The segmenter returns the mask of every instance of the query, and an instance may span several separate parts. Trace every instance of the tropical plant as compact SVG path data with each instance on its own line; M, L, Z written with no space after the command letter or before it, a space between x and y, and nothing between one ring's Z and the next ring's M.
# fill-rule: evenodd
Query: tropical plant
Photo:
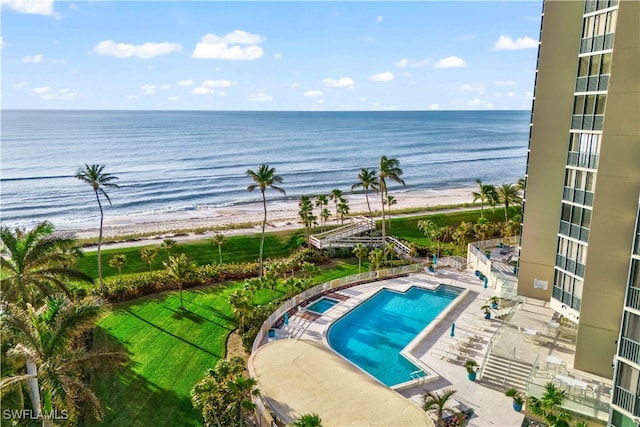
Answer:
M390 195L387 195L385 201L384 199L384 203L388 208L388 221L389 231L391 231L391 206L396 205L397 201L394 196Z
M540 398L530 397L529 410L532 414L542 417L550 427L569 427L569 421L571 421L571 416L562 410L562 406L566 398L565 390L559 389L554 383L550 382L545 385L543 394Z
M349 214L350 210L349 205L349 203L347 199L341 197L339 200L338 207L338 214L340 218L341 222L341 225L345 224L344 223L345 216Z
M444 390L441 395L440 393L430 391L426 391L423 396L423 409L428 412L436 414L436 427L445 427L444 417L447 412L453 415L458 415L459 411L448 406L448 400L457 392L454 390Z
M101 314L102 303L94 298L88 298L78 301L70 301L59 294L45 300L44 305L37 309L30 304L24 308L12 303L2 302L1 316L3 332L3 339L11 343L6 356L24 361L26 373L3 378L0 385L2 391L16 383L27 381L34 414L41 418L43 411L67 411L71 418L75 418L81 405L88 406L94 413L97 419L102 419L102 412L99 401L84 380L87 368L102 366L109 362L123 362L126 356L121 353L92 352L87 350L82 336L94 326Z
M298 205L299 209L298 213L304 228L305 235L305 239L309 248L311 248L311 238L310 240L311 229L316 222L317 218L313 213L313 207L310 197L305 195L300 196Z
M109 260L109 264L112 268L116 268L118 270L118 274L121 275L122 271L122 267L126 264L127 258L125 254L114 254Z
M160 245L161 249L165 250L167 253L167 258L171 258L171 252L177 245L177 241L173 239L167 238L169 239L164 239L162 244Z
M263 254L265 231L267 220L267 209L265 191L270 188L284 194L286 194L285 190L275 185L276 184L282 183L282 177L275 174L275 169L266 164L260 164L257 171L249 170L246 171L246 175L255 182L247 187L247 191L252 192L257 188L261 190L263 204L264 214L262 225L262 232L259 253L259 274L263 276Z
M505 210L505 221L508 221L508 211L510 206L517 204L521 202L521 198L519 194L519 190L516 185L510 184L502 184L498 186L497 185L496 190L499 202L504 204Z
M515 185L518 190L523 191L525 190L526 186L526 179L524 178L519 178Z
M359 262L358 267L358 272L360 275L361 269L361 263L363 258L366 257L369 251L369 248L365 247L362 243L358 243L354 248L353 250L353 254L357 257Z
M74 177L91 186L95 194L100 212L100 219L99 234L97 246L97 263L100 288L103 293L106 292L104 285L102 274L101 253L101 249L103 233L103 225L104 215L100 195L104 196L111 206L112 204L108 194L105 189L108 188L119 188L119 186L113 182L117 177L105 172L104 171L105 165L94 164L90 165L86 164L84 168L77 171Z
M303 414L294 421L291 425L293 427L322 427L322 422L320 416L317 414Z
M239 328L241 332L244 332L244 325L246 317L250 312L253 306L251 302L251 297L246 290L242 289L243 290L238 289L231 294L229 298L229 302L232 307L232 309L239 322Z
M522 405L524 402L524 398L518 390L514 388L511 388L506 391L505 392L505 396L513 398L512 399L514 404L518 405Z
M53 234L54 228L52 224L46 221L38 224L31 230L17 229L13 232L6 226L0 227L0 236L5 253L0 259L2 274L0 280L0 288L4 298L22 304L27 301L35 304L57 289L72 297L63 280L73 279L93 283L93 279L87 275L70 267L81 253L77 248L75 240L71 238L71 234L61 233Z
M184 282L188 281L196 266L187 258L186 254L182 253L177 256L170 256L168 262L163 263L168 275L169 279L173 281L178 286L180 302L180 309L184 309L182 290L183 290Z
M468 374L472 374L477 372L478 363L474 360L473 359L469 359L465 361L464 366Z
M227 426L244 425L244 420L249 417L255 407L251 397L259 395L259 390L255 387L257 383L253 378L243 376L246 369L245 362L239 357L235 357L229 360L220 359L213 369L207 370L204 376L191 390L192 404L202 414L205 426L216 426L220 427Z
M338 206L341 198L342 198L343 194L341 190L337 189L333 189L328 197L334 202L335 206L335 210L336 222L337 223L340 217L339 214L339 210Z
M481 204L481 218L484 218L483 208L485 203L487 203L494 208L498 200L498 195L495 186L488 184L483 184L480 179L476 179L476 184L477 182L479 188L478 191L472 193L473 197L473 202L480 200Z
M359 181L350 188L352 192L357 188L361 187L364 191L370 219L372 216L372 212L368 196L370 190L371 190L377 193L379 190L379 183L376 171L368 168L361 168L357 177Z
M319 216L321 219L321 226L323 232L324 230L326 221L330 215L330 211L326 208L329 202L327 195L317 195L315 198L315 206L319 208L320 212Z
M149 264L149 270L151 273L152 269L152 265L154 261L157 256L157 250L149 248L144 248L139 251L141 252L140 253L141 259Z
M211 240L212 244L218 247L219 257L219 263L221 266L222 262L222 254L221 252L222 246L225 242L225 237L224 235L220 233L216 233Z
M394 158L389 158L385 155L381 156L378 172L379 187L381 195L382 219L382 240L386 241L385 212L385 199L388 195L387 180L394 181L406 187L405 181L401 179L403 172L399 165L399 161Z
M383 259L383 250L379 248L377 248L369 252L370 268L375 271L380 269Z

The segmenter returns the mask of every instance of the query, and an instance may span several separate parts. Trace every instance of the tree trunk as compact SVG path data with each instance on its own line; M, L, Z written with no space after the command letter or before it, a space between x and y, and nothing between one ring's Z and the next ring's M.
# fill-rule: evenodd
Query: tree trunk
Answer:
M98 192L96 190L96 196L100 211L100 222L98 243L97 250L98 273L100 288L103 295L106 295L106 289L104 285L102 274L101 253L101 248L103 232L103 209L100 200Z
M382 219L382 239L383 249L386 242L386 238L385 217L385 211L384 207L385 205L384 201L385 193L386 186L384 185L384 181L385 180L381 179L380 187L381 197ZM384 255L384 261L386 265L386 252Z
M264 190L262 192L263 201L264 217L262 225L262 233L259 252L259 276L262 277L263 275L263 249L265 234L265 230L267 218L266 196Z
M368 191L365 187L365 195L368 208L369 214L369 218L372 218L372 213L369 201L368 195Z
M33 359L30 358L26 360L26 368L27 374L32 376L28 381L29 392L32 403L33 412L39 417L40 417L42 413L41 406L42 404L40 396L39 385L37 376L38 372L37 367Z

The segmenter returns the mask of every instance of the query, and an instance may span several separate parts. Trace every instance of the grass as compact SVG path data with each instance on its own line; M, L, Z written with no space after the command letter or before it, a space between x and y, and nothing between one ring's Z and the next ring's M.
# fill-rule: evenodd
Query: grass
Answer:
M113 305L111 310L96 326L95 345L97 349L105 351L125 351L129 357L129 363L115 371L102 370L93 378L93 387L97 392L106 414L103 423L88 423L88 425L115 426L201 426L200 416L191 406L190 389L218 360L226 355L226 340L236 324L228 298L232 291L241 287L243 283L234 283L211 288L183 291L185 310L179 310L179 299L177 291ZM357 260L334 260L320 270L313 282L318 283L356 273L358 268ZM263 304L272 298L270 290L264 288L255 296L256 303ZM277 298L285 293L281 282L272 297Z
M116 254L125 254L128 260L122 269L122 274L136 273L149 271L149 264L141 259L140 252L142 248L152 248L158 250L158 254L152 265L152 270L163 269L163 262L168 261L168 254L158 245L102 250L103 277L118 275L118 270L109 265L109 259ZM258 260L260 240L260 233L247 235L227 236L222 248L222 257L223 263L238 262L249 262ZM218 246L211 244L210 238L196 241L179 242L171 252L173 256L183 253L191 260L200 265L215 263L219 262ZM297 247L302 231L293 231L265 234L264 258L270 257L274 258L287 256ZM97 278L97 253L93 251L87 253L77 261L76 268L92 277Z

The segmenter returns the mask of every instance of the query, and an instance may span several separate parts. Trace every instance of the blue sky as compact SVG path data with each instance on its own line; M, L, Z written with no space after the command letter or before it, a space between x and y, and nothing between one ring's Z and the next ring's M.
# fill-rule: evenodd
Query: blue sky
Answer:
M254 110L396 110L530 109L540 24L541 1L290 2L138 1L95 1L1 0L2 108L49 109Z

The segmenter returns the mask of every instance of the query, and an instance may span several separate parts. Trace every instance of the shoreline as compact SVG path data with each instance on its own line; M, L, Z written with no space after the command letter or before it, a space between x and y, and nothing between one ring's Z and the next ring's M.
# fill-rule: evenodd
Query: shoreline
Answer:
M109 217L106 212L103 229L103 238L111 239L119 237L145 235L150 237L141 237L129 242L105 243L104 248L122 246L128 243L132 245L151 244L168 237L178 240L189 240L206 239L217 233L228 235L246 234L252 232L261 233L261 223L263 219L263 206L260 202L209 209L133 215L124 217ZM407 209L429 208L437 206L457 205L472 202L474 187L457 188L433 190L411 190L391 192L397 202L392 208L392 212ZM298 214L298 200L275 200L270 202L267 198L267 231L276 231L302 228ZM97 238L99 227L74 228L70 225L66 227L61 227L56 230L72 233L77 240ZM344 194L348 201L351 212L368 213L365 194ZM369 199L372 211L380 210L379 194L369 193ZM194 233L193 230L212 228L228 227L227 229ZM166 236L167 233L174 233L179 230L191 232L184 236ZM330 201L328 208L333 214L334 204ZM329 218L328 224L336 224L333 216Z

